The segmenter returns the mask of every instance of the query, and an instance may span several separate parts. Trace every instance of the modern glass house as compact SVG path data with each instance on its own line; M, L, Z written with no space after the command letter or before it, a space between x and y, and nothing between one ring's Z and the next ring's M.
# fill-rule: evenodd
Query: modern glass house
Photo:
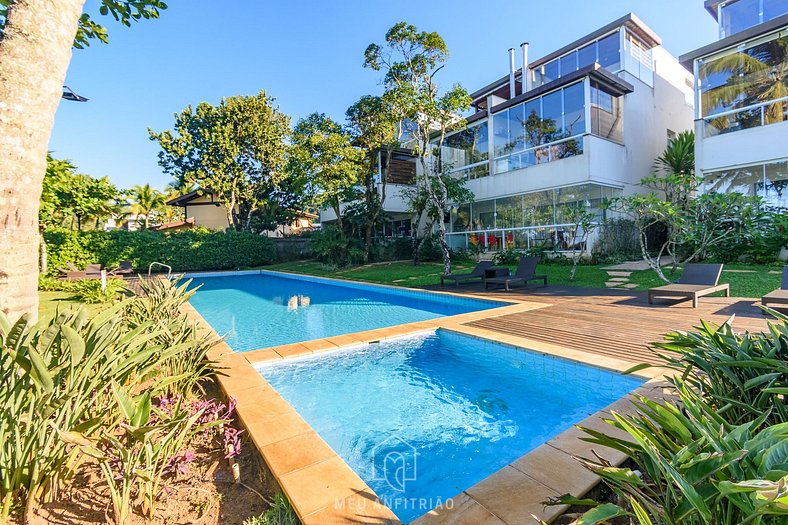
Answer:
M633 14L629 14L535 61L528 62L528 44L522 45L523 68L510 67L510 74L471 94L476 112L468 118L468 128L447 137L440 153L444 164L448 163L454 173L467 179L467 187L476 195L473 203L455 203L447 217L450 245L465 250L473 245L483 250L552 246L558 249L569 249L565 215L568 206L583 206L602 215L601 204L604 199L639 191L638 181L650 173L654 158L661 153L671 135L692 127L692 78L662 46L660 38Z
M447 136L439 152L444 169L447 165L454 176L465 178L475 197L472 203L453 202L445 218L451 247L462 249L500 250L509 247L524 249L535 246L567 248L565 212L568 206L584 206L602 215L601 204L604 199L639 191L639 180L650 174L654 159L663 151L671 135L693 127L693 77L661 44L661 38L631 13L537 60L528 61L529 44L521 44L522 66L515 67L515 49L509 50L509 73L471 94L474 113L467 117L467 128ZM385 228L385 235L409 234L413 229L406 204L397 191L408 179L401 175L387 184L386 211L397 222ZM333 213L327 210L320 215L325 220L333 220ZM405 167L406 156L398 160ZM414 164L409 174L416 173Z
M709 191L733 191L762 197L772 206L788 209L788 0L706 0L705 7L718 23L720 40L682 56L680 60L686 68L693 71L697 81L695 88L696 171L704 176L704 190Z

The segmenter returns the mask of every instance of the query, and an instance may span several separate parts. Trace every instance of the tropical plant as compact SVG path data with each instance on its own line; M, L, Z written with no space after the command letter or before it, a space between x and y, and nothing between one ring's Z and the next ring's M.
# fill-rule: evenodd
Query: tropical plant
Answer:
M564 212L564 221L569 225L568 230L571 250L572 268L570 271L569 280L574 281L578 264L583 254L586 250L587 242L590 234L598 228L598 219L597 214L581 205L567 207Z
M586 441L623 452L632 463L632 467L617 467L602 459L580 460L602 479L626 505L621 505L564 497L552 502L588 505L593 507L574 523L582 524L606 523L615 517L630 516L642 525L660 524L675 525L743 524L776 525L785 523L788 509L788 422L765 427L766 415L739 425L733 425L724 419L689 386L677 379L676 388L680 403L658 402L634 395L634 403L638 410L636 415L626 416L613 412L613 418L606 420L610 425L629 434L624 438L612 437L596 430L582 429L591 436Z
M243 525L298 525L300 522L291 504L284 493L278 492L274 498L272 507L265 511L262 515L250 518L244 521Z
M289 133L289 117L281 113L273 98L262 91L254 96L237 96L222 99L217 107L203 101L194 109L190 106L175 116L174 130L159 133L149 130L150 139L157 142L161 148L158 165L183 184L193 184L211 191L225 207L228 226L237 230L248 229L253 216L267 202L270 195L287 175L284 169L286 147L285 140Z
M132 213L138 217L144 215L144 221L143 225L145 229L149 228L151 216L152 214L161 210L165 205L165 195L146 183L145 185L138 185L129 190L129 195L132 200L131 209Z
M102 287L102 281L98 279L87 279L75 282L73 287L71 288L75 293L76 298L82 303L91 304L104 303L112 301L120 296L123 292L128 292L122 279L114 278L110 278L106 280L106 287Z
M0 209L0 224L14 226L0 228L0 246L15 248L0 251L0 296L4 297L0 310L14 321L26 312L34 320L38 314L38 298L37 291L39 234L37 220L43 180L46 170L47 149L56 110L63 93L63 85L73 46L79 48L87 46L91 37L107 42L107 31L83 11L85 0L64 0L53 2L36 0L23 2L3 0L0 4L0 98L3 102L0 106L0 192L4 197L4 204ZM166 5L162 0L101 0L90 3L91 8L128 26L134 21L157 18Z

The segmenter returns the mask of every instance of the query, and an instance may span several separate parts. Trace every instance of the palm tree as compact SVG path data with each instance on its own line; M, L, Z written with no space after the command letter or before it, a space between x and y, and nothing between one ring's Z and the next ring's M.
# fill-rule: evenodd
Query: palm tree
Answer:
M134 214L145 216L144 228L148 230L151 213L158 210L164 206L166 202L164 194L147 184L143 186L137 185L130 190L130 195L133 201L132 208Z

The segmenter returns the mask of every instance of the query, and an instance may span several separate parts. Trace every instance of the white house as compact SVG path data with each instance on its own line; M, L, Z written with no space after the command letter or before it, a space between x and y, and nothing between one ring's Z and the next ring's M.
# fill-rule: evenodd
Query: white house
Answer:
M693 71L697 80L695 90L696 171L705 177L704 188L708 191L731 191L761 196L772 206L788 209L788 0L705 0L705 7L719 24L719 40L679 58L686 68Z

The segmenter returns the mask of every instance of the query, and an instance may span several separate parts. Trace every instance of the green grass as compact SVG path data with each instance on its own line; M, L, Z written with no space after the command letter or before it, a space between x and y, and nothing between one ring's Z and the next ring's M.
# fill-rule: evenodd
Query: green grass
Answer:
M84 304L77 300L73 292L55 291L39 291L39 319L42 320L52 318L56 315L58 309L62 310L66 308L77 308L81 306L85 308L89 316L95 315L104 306L100 304Z
M315 261L296 261L267 266L266 269L292 272L311 275L387 284L415 287L438 284L442 268L442 263L422 263L418 265L404 261L336 269ZM732 264L725 266L725 270L745 270L745 273L724 271L720 282L731 283L731 296L757 298L779 287L781 275L767 272L781 269L776 266L768 266ZM575 281L569 281L571 266L562 264L541 264L538 269L538 273L547 274L549 284L557 285L605 288L605 282L609 280L609 276L602 268L608 265L588 266L579 266ZM629 281L637 285L636 292L664 284L652 270L633 272ZM469 271L475 263L463 261L453 265L453 271L460 272ZM669 279L674 280L680 276L681 269L673 274L668 266L664 272Z

